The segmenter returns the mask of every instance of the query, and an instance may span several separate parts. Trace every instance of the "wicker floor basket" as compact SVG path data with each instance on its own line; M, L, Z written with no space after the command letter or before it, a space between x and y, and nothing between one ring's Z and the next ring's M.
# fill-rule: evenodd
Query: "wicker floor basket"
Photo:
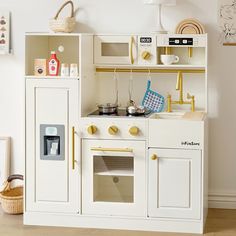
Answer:
M8 179L5 186L3 191L1 192L0 193L0 201L4 212L10 214L22 214L23 212L23 186L11 187L11 184L12 180L18 179L23 180L23 176L21 175L11 175Z

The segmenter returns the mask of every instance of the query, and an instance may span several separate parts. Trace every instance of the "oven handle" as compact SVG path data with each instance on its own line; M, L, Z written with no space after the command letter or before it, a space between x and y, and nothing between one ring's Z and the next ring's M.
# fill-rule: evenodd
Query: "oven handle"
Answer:
M93 147L92 146L91 151L108 152L118 152L129 153L133 153L133 149L129 148L107 148L97 147Z

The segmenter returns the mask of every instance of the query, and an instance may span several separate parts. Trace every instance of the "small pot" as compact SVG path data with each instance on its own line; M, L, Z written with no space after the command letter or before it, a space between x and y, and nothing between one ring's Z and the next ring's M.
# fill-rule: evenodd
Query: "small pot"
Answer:
M98 105L99 113L106 114L112 114L117 112L118 105L117 104L108 103L104 104Z
M142 106L131 106L127 107L127 110L128 114L136 116L140 115L144 115L146 111L146 109Z

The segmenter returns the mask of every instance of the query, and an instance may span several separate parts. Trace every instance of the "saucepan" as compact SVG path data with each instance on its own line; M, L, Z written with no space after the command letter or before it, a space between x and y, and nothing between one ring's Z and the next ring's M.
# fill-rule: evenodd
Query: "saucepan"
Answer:
M98 105L99 113L106 114L113 114L117 112L118 105L114 103L104 103L106 104L102 104Z

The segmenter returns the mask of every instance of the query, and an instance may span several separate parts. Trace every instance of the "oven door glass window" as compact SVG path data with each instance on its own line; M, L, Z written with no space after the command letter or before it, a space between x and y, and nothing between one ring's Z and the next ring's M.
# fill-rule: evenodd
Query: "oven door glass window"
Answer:
M129 43L102 43L101 48L101 54L102 56L119 57L128 57L129 55Z
M112 202L133 203L134 201L134 160L133 156L106 156L94 155L93 158L93 198L94 202Z

